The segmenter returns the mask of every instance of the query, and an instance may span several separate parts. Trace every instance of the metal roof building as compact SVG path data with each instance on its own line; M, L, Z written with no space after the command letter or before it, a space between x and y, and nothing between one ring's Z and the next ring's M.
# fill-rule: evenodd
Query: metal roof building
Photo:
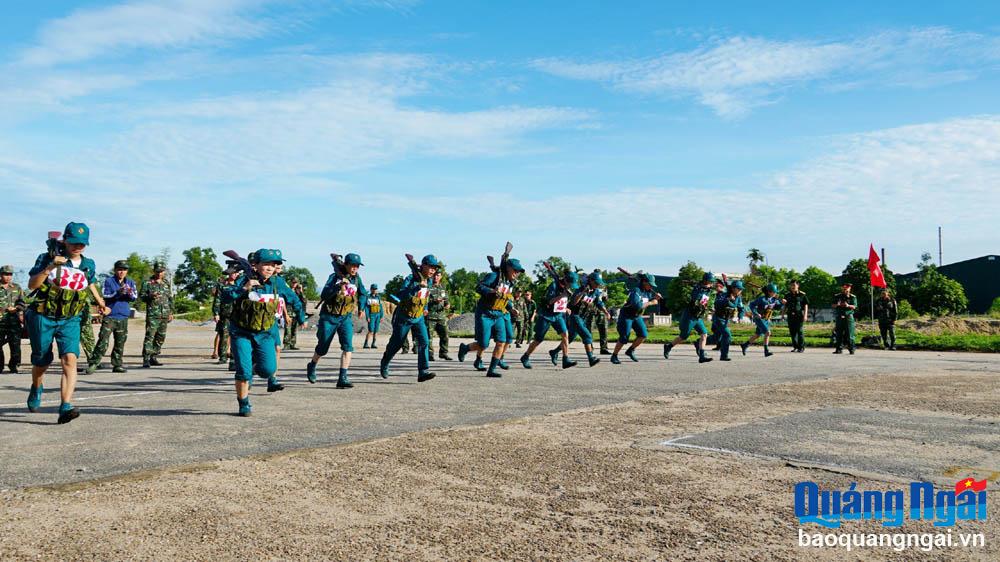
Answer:
M987 255L981 257L949 264L938 267L938 271L944 275L960 283L963 287L969 302L969 312L975 314L982 314L988 311L993 301L1000 296L1000 255ZM917 279L919 272L896 275L897 283L901 280L910 281Z

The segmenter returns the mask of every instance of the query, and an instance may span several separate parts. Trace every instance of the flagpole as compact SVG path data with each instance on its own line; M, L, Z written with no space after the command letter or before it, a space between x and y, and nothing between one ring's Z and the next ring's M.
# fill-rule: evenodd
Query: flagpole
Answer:
M870 302L871 324L871 328L874 333L875 330L874 307L874 287L871 282L871 277L870 279Z

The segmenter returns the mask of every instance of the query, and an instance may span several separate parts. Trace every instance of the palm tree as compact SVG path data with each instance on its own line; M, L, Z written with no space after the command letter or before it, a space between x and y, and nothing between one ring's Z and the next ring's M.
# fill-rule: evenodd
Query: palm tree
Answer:
M749 267L751 272L756 272L757 264L765 260L765 256L763 252L756 248L751 248L748 252L747 257L750 261Z

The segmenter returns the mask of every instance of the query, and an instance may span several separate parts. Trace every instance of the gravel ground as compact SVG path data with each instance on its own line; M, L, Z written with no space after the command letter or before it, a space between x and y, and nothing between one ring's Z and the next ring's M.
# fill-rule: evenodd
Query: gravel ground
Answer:
M955 370L949 372L842 377L834 379L709 390L470 427L432 430L348 445L178 467L96 481L4 492L0 528L0 553L4 559L108 559L231 560L255 558L336 559L660 559L669 560L802 559L998 559L998 519L957 526L956 531L985 532L986 549L896 552L886 548L853 553L797 547L798 525L792 516L792 486L803 479L842 490L856 481L860 490L899 487L900 477L811 468L779 460L661 447L663 440L836 405L858 409L876 409L952 418L996 421L1000 382L994 372ZM845 525L847 532L882 530L870 523ZM904 532L930 532L928 526L907 523ZM996 514L1000 496L992 494L988 509ZM859 434L857 448L865 450L864 436Z

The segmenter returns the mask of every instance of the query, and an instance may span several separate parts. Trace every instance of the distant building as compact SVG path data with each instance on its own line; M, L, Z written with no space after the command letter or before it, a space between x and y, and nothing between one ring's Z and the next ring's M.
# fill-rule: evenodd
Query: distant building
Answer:
M1000 296L1000 255L987 255L981 257L945 265L938 267L938 271L947 277L953 279L962 285L969 302L969 312L975 314L982 314L988 311L993 301ZM918 280L919 272L904 274L896 274L896 281L912 282Z

